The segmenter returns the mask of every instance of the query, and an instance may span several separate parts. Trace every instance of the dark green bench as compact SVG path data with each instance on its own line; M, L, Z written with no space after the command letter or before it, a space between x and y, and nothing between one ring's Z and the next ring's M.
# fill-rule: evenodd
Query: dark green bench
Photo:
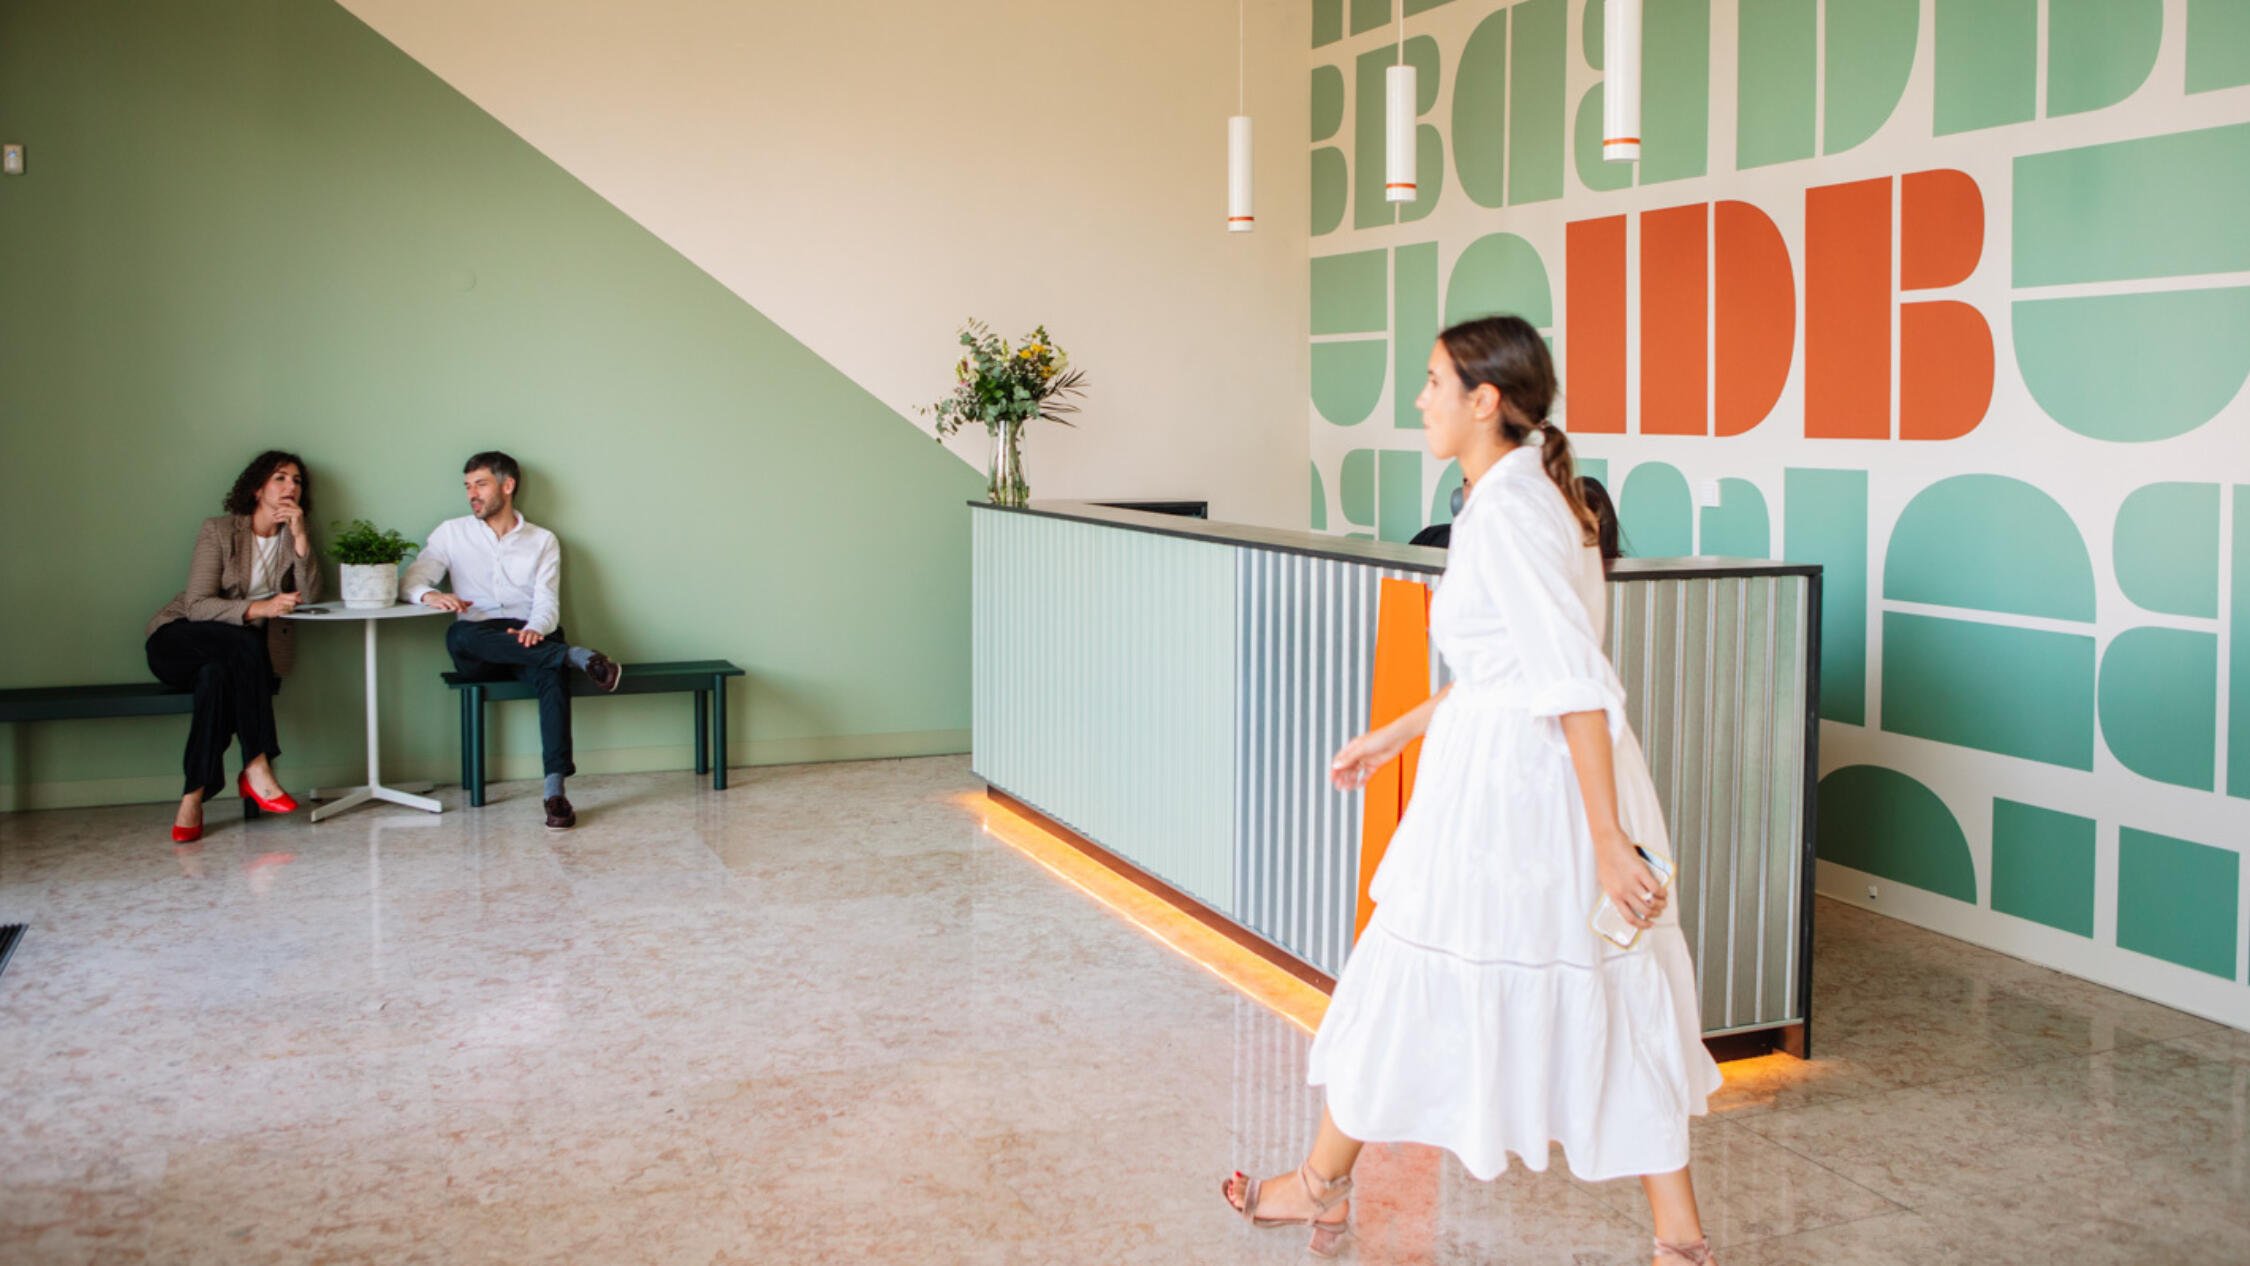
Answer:
M694 692L696 774L711 773L714 790L727 787L727 678L745 676L744 670L725 660L627 663L616 695ZM448 687L460 692L462 783L472 807L485 803L485 702L535 699L536 691L525 682L468 680L455 671L441 674ZM572 697L610 697L580 672L569 673Z
M0 689L0 723L192 714L194 701L192 691L178 689L153 680L144 682ZM259 812L254 802L243 798L244 818L255 818Z

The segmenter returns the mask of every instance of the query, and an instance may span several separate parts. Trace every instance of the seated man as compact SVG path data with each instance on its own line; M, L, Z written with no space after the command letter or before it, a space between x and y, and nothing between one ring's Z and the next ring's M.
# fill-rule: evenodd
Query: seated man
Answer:
M575 813L565 794L565 776L574 773L567 671L580 668L605 692L617 689L623 668L601 653L567 644L559 623L560 544L554 534L527 521L513 507L521 471L510 455L495 451L475 454L464 467L464 484L471 515L441 522L401 580L406 600L457 613L457 622L448 630L447 645L458 671L471 679L518 679L530 682L537 691L544 772L543 804L548 828L565 829L575 825ZM451 572L452 593L435 588Z

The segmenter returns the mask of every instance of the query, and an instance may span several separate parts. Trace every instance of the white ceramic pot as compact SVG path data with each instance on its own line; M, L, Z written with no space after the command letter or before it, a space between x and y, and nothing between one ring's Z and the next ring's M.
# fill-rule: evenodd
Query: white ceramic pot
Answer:
M375 565L340 565L343 606L354 609L381 608L395 604L399 592L398 566L394 563Z

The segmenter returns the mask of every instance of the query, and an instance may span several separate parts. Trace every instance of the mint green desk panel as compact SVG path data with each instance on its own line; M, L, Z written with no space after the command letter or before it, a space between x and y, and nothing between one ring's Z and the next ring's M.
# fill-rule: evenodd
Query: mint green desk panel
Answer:
M972 697L974 773L1222 913L1232 912L1236 669L1236 549L1225 545L1018 513L973 508Z

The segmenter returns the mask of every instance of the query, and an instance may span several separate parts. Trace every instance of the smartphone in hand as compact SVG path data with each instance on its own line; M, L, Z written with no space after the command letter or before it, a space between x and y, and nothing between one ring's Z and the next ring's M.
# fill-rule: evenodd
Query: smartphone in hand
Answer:
M1614 905L1605 892L1590 916L1590 927L1599 935L1621 949L1628 950L1634 947L1643 929L1634 926ZM1672 879L1672 868L1668 862L1637 844L1634 850L1657 878L1659 889L1668 888Z

